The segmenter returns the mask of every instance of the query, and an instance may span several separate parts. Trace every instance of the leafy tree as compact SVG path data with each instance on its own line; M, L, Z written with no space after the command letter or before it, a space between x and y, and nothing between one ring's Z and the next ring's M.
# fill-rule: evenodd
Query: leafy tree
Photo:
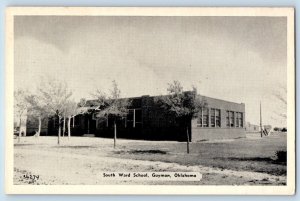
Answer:
M29 106L27 100L26 102L27 92L21 89L19 89L14 91L14 113L19 120L19 131L18 140L20 143L20 139L22 132L21 134L22 116L27 112L28 106Z
M167 96L160 96L156 98L155 102L165 111L176 118L176 120L183 123L186 129L187 151L188 154L190 152L189 145L190 139L189 130L189 126L192 119L193 118L198 114L201 108L206 106L206 105L205 101L202 101L197 95L197 91L195 87L193 87L193 90L188 92L183 91L183 88L179 81L173 81L173 83L169 83L167 88L168 94Z
M49 79L47 80L42 82L39 87L38 90L41 96L40 97L41 101L45 108L49 116L57 116L59 121L58 138L58 144L60 144L61 130L62 125L61 125L63 117L65 116L65 108L72 94L72 93L68 88L67 84L53 79Z
M128 114L128 106L132 103L127 99L121 99L121 93L115 80L112 83L112 89L110 92L110 96L106 98L106 94L104 93L99 90L97 90L95 94L93 94L97 99L99 106L100 111L96 114L97 117L104 118L109 119L107 118L113 119L114 125L114 148L116 147L117 133L117 120L120 119Z

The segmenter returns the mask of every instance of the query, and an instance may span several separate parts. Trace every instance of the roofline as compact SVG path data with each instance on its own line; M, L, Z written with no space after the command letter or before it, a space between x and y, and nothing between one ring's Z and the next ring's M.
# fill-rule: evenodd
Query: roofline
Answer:
M225 102L230 103L238 104L241 105L245 105L245 103L239 103L235 102L222 99L216 98L211 97L202 95L200 94L198 94L196 95L202 97L216 100ZM132 97L122 98L119 99L136 99L144 97L155 97L164 96L168 96L166 95L159 95L153 96L147 95L144 95L140 96ZM92 99L90 100L86 100L89 101L97 101L97 99ZM186 92L193 92L191 91L183 91Z

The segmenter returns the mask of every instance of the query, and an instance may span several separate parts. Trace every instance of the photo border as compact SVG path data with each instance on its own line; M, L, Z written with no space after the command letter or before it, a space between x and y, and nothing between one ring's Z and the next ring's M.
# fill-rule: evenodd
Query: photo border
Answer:
M5 173L5 192L8 194L88 194L141 195L179 195L272 195L291 195L295 193L295 69L294 16L294 8L286 7L201 7L101 7L8 7L6 10L6 40L5 97ZM13 157L13 139L9 133L13 133L13 97L14 83L13 79L14 71L14 16L26 16L24 15L51 16L254 16L287 17L287 116L287 126L288 130L287 137L287 186L230 186L212 185L208 186L196 185L13 185L14 166Z

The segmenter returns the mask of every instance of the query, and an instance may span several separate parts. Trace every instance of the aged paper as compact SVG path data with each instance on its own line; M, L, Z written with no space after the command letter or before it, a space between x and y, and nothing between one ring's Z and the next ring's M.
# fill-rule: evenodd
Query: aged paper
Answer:
M93 7L11 7L6 9L6 164L5 171L6 193L11 194L179 194L290 195L295 193L295 62L294 39L294 8L241 8L133 7L129 8Z

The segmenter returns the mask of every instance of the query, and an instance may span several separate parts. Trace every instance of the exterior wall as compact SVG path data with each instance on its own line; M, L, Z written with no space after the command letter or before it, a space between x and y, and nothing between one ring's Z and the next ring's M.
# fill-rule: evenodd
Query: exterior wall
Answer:
M246 132L260 132L260 126L251 124L248 122L246 124Z
M211 119L209 114L208 123L210 127L197 127L197 119L192 120L188 126L183 122L176 121L175 117L168 114L161 109L154 101L155 97L145 96L141 97L131 98L132 103L129 108L135 115L138 110L141 116L139 121L129 121L128 116L117 121L117 134L118 138L153 140L163 140L186 141L187 137L187 129L190 135L189 137L193 142L209 139L224 139L245 137L245 105L202 96L200 98L207 103L206 108L220 109L220 127L211 127ZM74 119L71 120L71 136L81 136L85 134L94 134L98 137L105 137L112 138L114 134L113 121L111 118L105 119L96 118L92 115L94 111L90 111L88 114L78 115L75 118L74 127L73 124ZM234 127L230 128L226 126L226 111L242 112L243 116L243 126L238 128ZM48 127L44 127L47 131L46 135L57 135L58 131L58 118L51 118L48 122ZM91 100L90 107L94 106ZM236 123L235 118L234 121Z
M194 142L205 140L225 139L233 139L246 137L245 134L245 130L240 128L201 128L193 127L196 125L192 125L192 139L190 139Z
M209 113L208 116L209 127L198 127L197 124L197 119L193 119L192 122L192 136L191 138L194 142L203 140L214 139L231 139L236 138L245 137L245 104L241 103L241 104L225 101L208 97L202 96L200 97L206 102ZM227 115L227 111L231 111L235 112L234 118L234 122L235 126L236 126L236 112L240 112L242 113L243 123L243 127L229 127L227 125L226 119ZM221 110L220 111L220 127L211 127L210 109L212 108Z
M186 136L183 132L186 132L179 122L175 122L175 118L167 114L160 109L154 102L154 97L146 96L135 98L132 99L132 103L129 109L134 111L136 117L137 117L137 111L141 112L141 116L140 121L136 118L134 122L132 121L127 121L125 118L121 120L117 121L117 134L118 138L138 139L149 140L185 140ZM107 124L107 119L97 120L96 127L96 136L103 137L108 137L112 138L114 133L113 126L113 120L109 119Z

